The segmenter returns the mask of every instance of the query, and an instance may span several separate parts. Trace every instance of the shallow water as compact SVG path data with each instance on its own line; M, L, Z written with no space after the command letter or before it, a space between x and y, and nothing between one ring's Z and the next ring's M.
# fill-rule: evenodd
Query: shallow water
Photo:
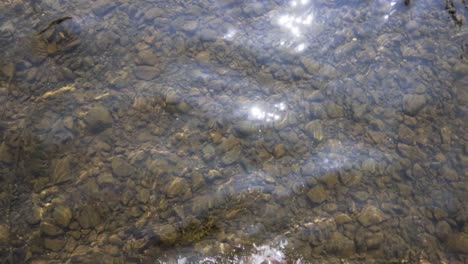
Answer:
M468 259L468 182L467 178L468 32L468 5L463 1L387 1L280 1L124 1L11 1L0 2L0 150L0 254L5 263L430 263L465 263Z

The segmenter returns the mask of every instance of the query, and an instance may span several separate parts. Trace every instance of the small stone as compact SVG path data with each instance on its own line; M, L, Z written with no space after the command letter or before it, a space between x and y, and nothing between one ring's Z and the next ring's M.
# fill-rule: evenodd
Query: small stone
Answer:
M354 241L350 239L338 232L334 232L331 237L326 243L324 247L327 253L331 254L335 254L341 257L348 257L352 256L355 252L355 246Z
M447 246L449 251L455 253L468 254L468 234L464 233L456 233L454 234L453 234L448 237Z
M134 168L126 161L118 157L116 157L112 159L111 164L112 171L116 176L121 177L125 177L129 176L134 172Z
M403 109L404 113L409 115L412 116L416 115L425 105L426 103L426 97L423 95L418 95L408 94L410 95L405 95L403 98Z
M324 136L323 128L322 126L322 122L319 120L314 120L305 125L305 129L307 133L313 140L318 141L318 142L323 140Z
M84 120L88 126L90 131L94 133L98 133L104 130L112 125L113 121L113 120L112 116L110 112L104 105L100 104L92 107L84 118Z
M77 219L81 227L85 229L92 228L98 226L101 222L101 217L99 213L95 207L90 205L85 205L81 210L79 214Z
M55 236L63 234L64 232L60 227L53 224L47 221L43 221L40 226L40 232L45 235L51 236Z
M215 155L215 148L210 144L209 144L204 147L203 147L202 151L203 159L206 161L208 161L212 159Z
M403 157L414 160L426 160L426 154L419 149L418 147L407 145L402 143L398 143L397 146L398 151Z
M148 202L150 197L150 194L148 190L143 188L139 188L138 190L137 197L136 195L137 200L144 204Z
M161 72L161 71L158 67L150 66L138 66L134 69L134 73L137 78L142 80L149 81L159 76Z
M145 20L153 20L166 14L166 13L163 9L156 7L152 7L154 8L151 8L145 12L144 17Z
M190 21L185 22L182 27L182 30L189 32L191 32L195 31L198 27L198 22L194 20L190 20Z
M338 213L335 217L334 219L337 225L341 225L344 224L351 222L352 222L352 221L351 217L347 214L343 213Z
M352 193L353 199L354 197L357 201L361 202L365 202L369 197L369 194L367 192L361 191L356 191L358 192L354 192Z
M274 155L276 158L280 158L285 155L286 151L285 150L284 144L277 144L276 146L275 144L274 151Z
M324 202L328 195L328 192L320 185L318 185L309 190L309 191L307 194L308 198L314 203L318 203L317 204Z
M53 217L56 223L61 226L63 227L67 227L68 226L70 222L72 217L72 213L70 208L66 206L60 205L59 205L55 207L53 213Z
M52 172L51 176L52 178L52 182L56 184L65 182L71 179L71 175L70 162L71 158L68 156L61 159L55 160L52 163Z
M246 137L254 134L258 132L258 129L256 125L249 121L245 120L241 120L239 121L234 123L233 129L239 137Z
M377 208L373 206L369 205L365 207L364 207L358 216L357 219L363 226L367 227L369 226L378 224L386 220L387 218L385 214Z
M158 225L153 227L153 231L157 236L162 243L166 245L170 245L174 243L176 240L178 236L178 234L177 230L173 225L169 224L164 224L166 225Z
M149 50L143 50L138 53L138 57L139 61L142 65L154 66L155 65L159 62L159 58L153 51Z
M445 221L439 221L436 226L436 235L440 240L445 241L452 232L452 230L449 224Z
M416 136L415 132L408 127L402 124L402 125L399 126L398 135L400 142L410 145L414 144Z
M9 242L9 232L10 234L9 227L5 224L0 224L0 244L5 244Z
M26 220L30 225L34 225L38 224L41 220L42 210L39 206L35 205L31 208L31 210L28 214L26 218Z
M96 16L102 17L108 13L112 10L117 6L116 3L110 2L112 3L106 3L98 6L92 9L92 10Z
M115 181L111 173L107 172L106 172L99 174L97 178L97 183L101 185L104 184L111 184Z
M66 242L65 240L61 239L58 238L58 239L45 238L44 241L44 247L47 249L57 252L59 251L65 246Z
M176 197L176 196L185 194L186 192L190 190L190 187L186 179L180 177L176 177L172 179L172 180L167 186L165 190L166 194L171 198Z
M224 165L230 165L236 162L240 157L240 150L239 148L235 148L227 152L226 153L222 158L222 161Z
M332 118L339 118L344 117L344 112L343 107L335 103L328 103L326 106L326 111L329 117Z
M2 162L8 164L13 162L13 156L11 148L4 142L0 145L0 162Z
M196 171L192 173L192 188L194 191L200 188L205 185L205 181L203 175L198 171Z
M320 64L316 61L312 59L306 58L305 57L301 59L301 62L303 66L309 74L314 75L318 74L318 73L320 69Z

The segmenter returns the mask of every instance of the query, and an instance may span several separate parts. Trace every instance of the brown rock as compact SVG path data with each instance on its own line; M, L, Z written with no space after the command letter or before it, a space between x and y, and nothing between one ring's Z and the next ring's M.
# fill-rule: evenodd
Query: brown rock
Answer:
M340 225L348 223L352 221L351 217L347 214L343 213L338 213L335 217L334 219L337 225Z
M348 257L352 256L355 252L355 246L354 241L350 239L338 232L334 232L330 239L331 240L328 240L324 247L327 253L334 254L335 254L341 257Z
M64 233L64 232L60 227L53 224L47 221L43 221L40 226L40 230L41 234L42 234L50 236L56 236Z
M68 226L70 222L72 217L72 213L70 208L65 206L59 205L55 207L53 213L53 217L56 223L61 226L63 227L67 227Z
M56 184L65 182L71 179L71 175L70 162L71 158L69 156L63 157L65 158L54 160L52 163L52 181Z
M134 168L126 161L118 157L116 157L112 159L111 164L112 172L116 175L120 177L125 177L129 176L134 172Z
M377 208L373 206L369 205L365 206L360 213L357 218L360 223L364 226L367 227L369 226L378 224L386 220L387 218L385 214Z
M13 162L13 157L12 150L4 141L0 146L0 162L9 163Z
M445 241L452 232L452 230L449 224L445 221L439 221L436 226L436 235L440 240Z
M9 235L10 231L8 226L5 224L0 224L0 244L5 244L9 242Z
M322 203L327 198L328 194L328 192L320 185L318 185L309 190L309 191L307 194L308 198L314 203Z
M44 241L44 247L47 249L57 252L59 251L65 246L66 242L65 240L61 239L57 239L45 238Z
M171 180L171 181L167 186L165 190L167 195L172 198L180 195L184 195L187 191L190 191L190 187L186 179L180 177L176 177Z
M88 126L90 131L94 133L97 133L102 131L111 126L113 122L113 120L112 116L110 112L104 105L100 104L93 106L88 112L84 118L84 120Z
M90 205L85 205L81 210L79 214L77 219L81 227L85 229L92 228L98 226L101 222L101 217L99 213L95 207Z
M178 234L177 230L173 225L169 224L164 224L166 225L160 225L154 226L153 231L157 236L162 243L166 245L170 245L174 243L176 240L178 236Z
M400 142L411 145L414 144L416 135L415 132L406 126L405 125L401 125L399 126L398 135Z
M449 236L448 239L447 243L447 247L449 251L455 253L468 254L468 234L464 233L456 233Z
M316 141L320 141L324 138L324 134L322 124L323 123L319 120L314 120L305 125L305 129L307 133L312 139Z

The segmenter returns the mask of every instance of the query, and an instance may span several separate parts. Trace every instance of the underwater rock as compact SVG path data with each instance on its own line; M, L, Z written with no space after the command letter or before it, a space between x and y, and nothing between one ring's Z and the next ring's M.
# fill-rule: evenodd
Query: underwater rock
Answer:
M147 81L149 81L159 76L161 72L159 68L152 66L137 66L134 71L135 76L139 79Z
M165 224L163 225L157 225L153 227L153 231L157 236L162 243L166 245L170 245L174 243L176 240L178 236L178 234L177 230L173 225L169 224Z
M409 95L405 95L403 98L403 109L404 113L409 115L412 116L416 115L425 105L426 103L426 97L423 95L415 95L411 94Z
M86 229L95 227L101 223L101 217L99 213L95 207L90 205L85 205L81 210L77 218L78 222L82 228Z
M324 202L328 195L328 192L320 185L318 185L309 190L308 194L307 192L307 196L313 203L317 203L318 204Z
M88 125L90 131L94 133L98 133L111 126L113 122L113 120L112 116L110 112L104 105L100 104L99 104L92 107L84 118L85 123Z
M172 179L170 183L166 186L165 191L168 196L172 198L184 194L191 189L186 179L180 177L176 177Z
M53 213L53 218L57 224L63 227L67 227L68 226L70 222L72 217L72 213L70 208L66 206L59 205L55 207Z
M116 176L121 177L125 177L129 176L134 172L134 168L126 161L118 157L116 157L112 159L111 164L112 171Z
M373 206L369 205L365 207L364 207L358 216L357 219L363 226L367 227L378 224L386 220L387 218L385 214L377 208Z
M41 234L47 235L50 236L55 236L63 234L64 231L59 227L47 221L43 221L40 225L40 230Z
M58 252L65 246L66 242L64 239L56 238L58 239L45 238L44 241L44 246L45 248L53 251Z
M455 233L457 234L453 234L448 237L447 246L449 251L455 253L468 254L468 234L464 233Z

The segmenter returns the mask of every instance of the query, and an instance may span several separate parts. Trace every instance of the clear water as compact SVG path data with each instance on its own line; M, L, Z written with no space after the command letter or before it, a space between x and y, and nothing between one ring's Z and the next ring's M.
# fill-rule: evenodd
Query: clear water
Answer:
M465 263L468 252L468 200L467 161L468 50L467 5L464 1L389 1L320 1L304 0L282 1L124 1L17 1L0 2L0 157L1 171L0 198L0 253L5 263L364 263Z

